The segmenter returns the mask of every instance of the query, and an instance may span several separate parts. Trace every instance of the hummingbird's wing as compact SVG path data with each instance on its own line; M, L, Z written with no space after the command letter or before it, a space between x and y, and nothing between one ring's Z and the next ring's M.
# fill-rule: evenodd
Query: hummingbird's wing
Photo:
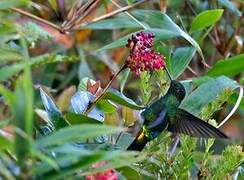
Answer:
M175 118L174 121L169 123L168 129L169 131L174 132L186 134L190 136L196 137L209 138L228 138L226 135L219 130L208 123L198 118L186 111L181 109L178 109L174 118Z

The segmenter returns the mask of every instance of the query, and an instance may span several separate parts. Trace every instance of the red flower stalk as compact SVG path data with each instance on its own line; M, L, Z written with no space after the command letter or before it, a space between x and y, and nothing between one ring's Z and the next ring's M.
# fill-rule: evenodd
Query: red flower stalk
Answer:
M153 50L153 42L154 34L150 33L141 32L136 34L136 36L132 36L132 38L128 40L126 47L130 49L130 53L127 59L126 60L126 67L130 68L138 77L142 71L150 71L157 70L161 69L165 67L164 57L163 57L158 53Z
M86 180L118 180L118 177L116 171L113 169L108 169L108 170L101 172L99 172L95 174L86 176ZM100 167L105 165L107 163L105 162L100 162L98 163L97 163L93 165L92 164L92 168Z

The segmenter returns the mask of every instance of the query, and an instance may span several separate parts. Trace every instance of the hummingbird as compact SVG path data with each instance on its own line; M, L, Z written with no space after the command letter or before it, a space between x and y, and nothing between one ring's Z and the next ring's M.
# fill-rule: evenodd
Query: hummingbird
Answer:
M179 82L170 78L171 82L170 86L166 94L146 108L141 114L141 116L144 120L143 126L140 130L135 139L129 146L127 150L141 151L145 146L148 142L154 139L160 135L162 131L166 129L171 132L176 133L180 133L188 135L193 137L210 138L228 138L226 135L216 128L208 123L200 119L187 111L180 108L179 107L186 94L184 86Z

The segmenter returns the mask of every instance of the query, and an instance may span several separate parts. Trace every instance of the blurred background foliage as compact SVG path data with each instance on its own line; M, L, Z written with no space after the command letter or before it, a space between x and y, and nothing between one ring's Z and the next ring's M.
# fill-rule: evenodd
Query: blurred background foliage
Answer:
M0 179L42 179L85 178L90 174L109 169L115 169L117 178L124 179L244 179L244 156L243 152L244 126L244 101L240 95L240 88L244 84L243 21L244 0L162 0L134 1L100 0L0 0L0 149ZM169 82L164 71L142 73L139 78L128 70L124 70L113 83L111 87L91 112L85 113L89 105L106 85L113 74L119 70L128 55L128 51L125 47L128 38L134 33L142 30L155 33L155 50L165 56L168 69L174 78L183 82L187 95L180 107L220 128L231 138L225 141L211 139L207 140L192 138L184 135L180 135L180 143L173 154L169 154L173 139L168 132L164 132L160 137L149 143L142 153L125 151L141 125L139 111L166 93ZM241 101L236 111L223 126L220 124L236 105L238 97ZM106 161L106 165L99 167L93 167L94 163Z

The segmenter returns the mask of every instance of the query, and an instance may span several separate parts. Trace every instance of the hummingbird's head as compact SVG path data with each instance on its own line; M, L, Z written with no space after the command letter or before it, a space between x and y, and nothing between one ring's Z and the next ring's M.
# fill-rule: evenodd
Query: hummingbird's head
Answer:
M168 92L176 97L181 101L184 99L185 95L185 89L183 85L179 82L175 80L172 80L170 86L170 87L168 91Z

